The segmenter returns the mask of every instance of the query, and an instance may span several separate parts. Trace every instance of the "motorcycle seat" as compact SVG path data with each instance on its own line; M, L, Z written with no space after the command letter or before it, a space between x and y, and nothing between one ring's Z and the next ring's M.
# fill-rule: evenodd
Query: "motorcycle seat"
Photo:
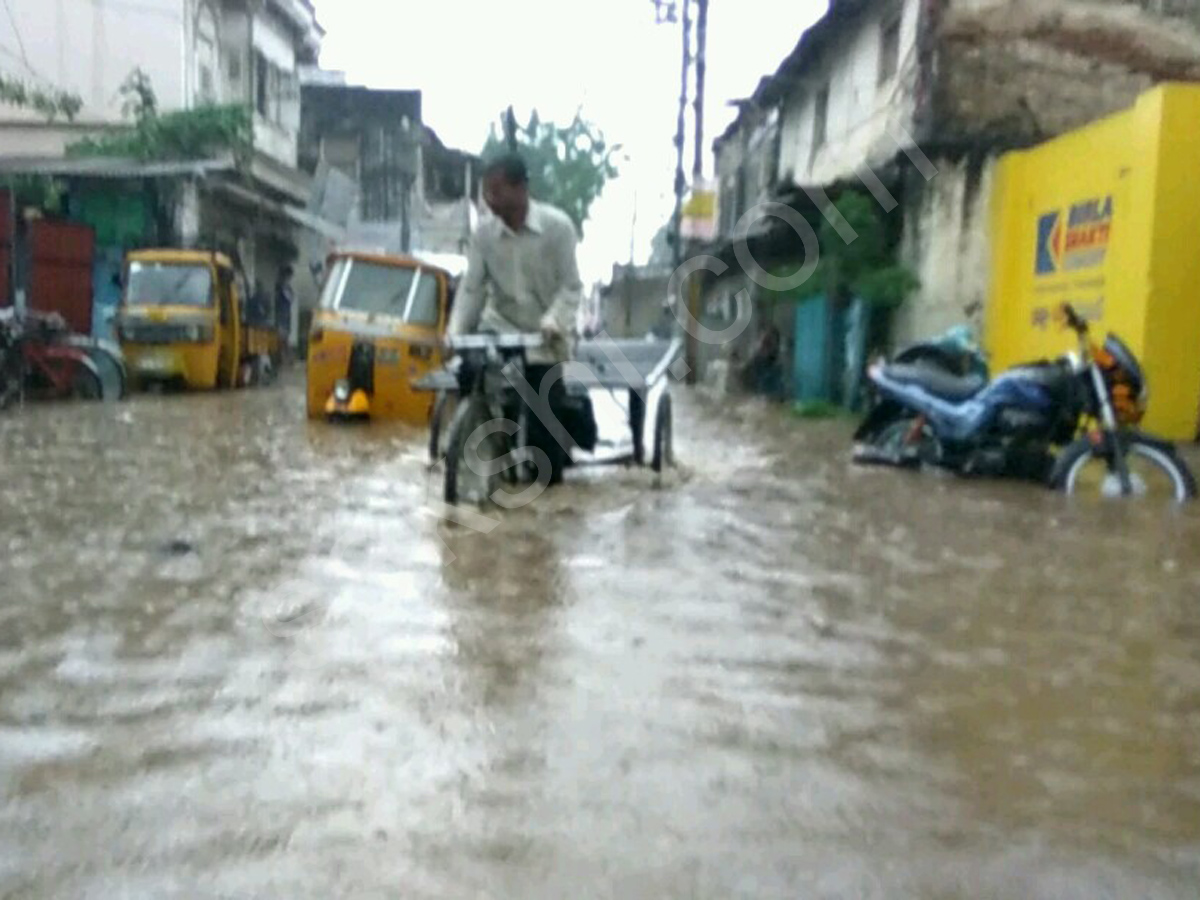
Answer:
M942 399L955 402L968 400L980 393L987 384L987 379L979 375L959 376L929 365L913 364L892 364L885 368L884 373L886 377L899 383L917 386Z

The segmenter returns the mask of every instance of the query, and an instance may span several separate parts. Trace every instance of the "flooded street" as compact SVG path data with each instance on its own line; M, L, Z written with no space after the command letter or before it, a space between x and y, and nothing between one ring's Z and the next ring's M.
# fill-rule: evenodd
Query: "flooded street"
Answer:
M847 423L804 423L776 410L681 398L676 445L682 468L659 485L648 470L572 471L566 484L483 534L442 523L422 508L440 489L424 468L424 434L400 429L335 429L305 422L299 380L280 388L222 396L144 397L116 406L38 405L0 420L0 897L559 898L1196 898L1200 870L1200 512L1078 503L1026 486L851 468Z

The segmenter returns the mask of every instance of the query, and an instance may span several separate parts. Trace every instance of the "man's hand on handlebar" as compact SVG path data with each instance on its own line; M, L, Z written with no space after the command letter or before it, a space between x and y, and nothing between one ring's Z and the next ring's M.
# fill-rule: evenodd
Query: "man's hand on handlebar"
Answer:
M562 331L553 319L548 317L542 320L541 325L540 332L544 341L549 345L561 340L564 336Z

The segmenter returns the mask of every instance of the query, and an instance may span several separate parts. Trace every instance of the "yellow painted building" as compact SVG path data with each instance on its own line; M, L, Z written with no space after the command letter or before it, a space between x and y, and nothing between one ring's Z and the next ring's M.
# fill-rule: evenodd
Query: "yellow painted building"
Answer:
M1067 301L1093 322L1099 338L1108 330L1119 334L1142 359L1152 390L1146 429L1175 440L1194 440L1200 424L1200 86L1169 84L1144 94L1133 108L1032 149L1006 155L999 164L992 199L992 270L985 339L995 369L1039 358L1051 358L1073 348L1073 337L1059 329L1053 311Z

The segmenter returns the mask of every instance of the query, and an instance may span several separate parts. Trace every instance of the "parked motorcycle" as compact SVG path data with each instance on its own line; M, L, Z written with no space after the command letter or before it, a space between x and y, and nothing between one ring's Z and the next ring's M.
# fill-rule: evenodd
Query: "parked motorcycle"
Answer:
M988 365L983 353L970 329L964 326L958 326L931 340L918 343L902 349L892 361L898 364L928 364L957 375L977 375L987 378L989 374Z
M867 375L879 398L856 434L855 462L906 467L932 464L961 474L1032 479L1072 495L1094 491L1106 497L1164 494L1179 502L1196 497L1196 481L1171 444L1137 430L1145 412L1149 389L1142 367L1127 345L1110 333L1101 346L1092 344L1087 323L1068 305L1062 308L1063 321L1079 338L1079 352L1059 359L1015 367L990 381L981 373L956 374L935 358L871 365Z

